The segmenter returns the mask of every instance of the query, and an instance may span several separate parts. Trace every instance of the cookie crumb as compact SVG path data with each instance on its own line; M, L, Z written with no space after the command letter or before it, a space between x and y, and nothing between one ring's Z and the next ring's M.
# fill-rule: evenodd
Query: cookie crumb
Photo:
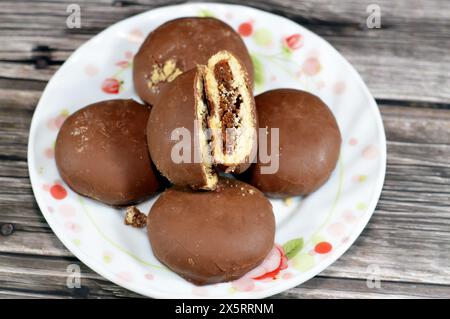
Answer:
M183 72L176 66L176 60L170 59L161 64L154 64L153 69L150 76L150 81L147 82L148 87L151 89L161 82L171 82Z
M125 225L131 225L132 227L141 228L145 227L147 223L147 216L138 209L138 208L134 206L130 206L126 208L125 221Z

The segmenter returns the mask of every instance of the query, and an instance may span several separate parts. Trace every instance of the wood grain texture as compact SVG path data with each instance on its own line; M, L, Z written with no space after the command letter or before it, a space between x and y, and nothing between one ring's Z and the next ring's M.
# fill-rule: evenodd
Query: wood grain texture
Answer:
M71 298L100 298L141 297L125 289L111 284L100 276L94 273L74 258L59 258L19 256L12 254L0 254L0 296L20 297ZM338 296L344 298L417 298L424 297L443 298L448 297L448 287L440 285L423 284L419 283L412 285L404 283L398 283L387 281L382 281L379 288L369 288L365 278L361 280L357 279L335 278L324 275L321 275L297 287L273 297L276 298L334 298ZM68 288L66 283L68 274L67 267L76 263L81 269L80 288ZM34 289L30 290L30 280L34 285ZM16 267L19 262L21 267Z
M450 3L444 0L416 1L377 1L382 10L382 30L367 30L365 25L367 1L350 0L332 1L257 0L247 2L253 6L289 17L329 40L359 71L379 102L388 141L388 158L386 179L381 197L371 221L353 246L335 263L314 279L280 294L274 298L383 298L450 297L450 154ZM0 298L118 298L139 296L111 283L81 264L59 241L46 223L35 202L28 177L27 158L28 131L34 109L49 78L78 46L113 23L130 16L172 1L143 1L77 0L81 4L83 29L79 30L65 30L66 6L72 1L49 0L45 1L0 1L0 225L13 225L12 232L9 236L0 235ZM82 268L82 289L69 289L66 285L66 266L77 262ZM378 265L382 288L369 289L366 283L369 265Z

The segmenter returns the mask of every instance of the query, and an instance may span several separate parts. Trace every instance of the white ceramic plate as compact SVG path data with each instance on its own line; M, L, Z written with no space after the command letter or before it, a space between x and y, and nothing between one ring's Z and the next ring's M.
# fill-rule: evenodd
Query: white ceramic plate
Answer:
M56 73L47 86L36 109L31 126L28 151L29 172L35 197L44 216L53 230L66 247L84 263L99 274L119 285L146 296L168 298L222 297L227 298L257 298L269 296L300 284L321 272L343 254L357 238L371 217L380 194L385 174L386 146L383 126L376 103L355 69L326 41L290 20L249 7L220 4L197 3L165 7L149 11L122 21L108 28L81 46ZM61 180L55 165L53 147L58 130L65 118L83 106L101 100L117 98L138 98L132 86L131 67L132 59L147 34L165 21L184 16L214 16L228 23L241 34L254 60L256 79L256 93L275 88L290 87L309 91L321 97L330 107L337 119L343 138L340 160L329 181L316 192L306 198L294 198L287 200L272 200L277 223L276 242L289 251L290 258L285 268L272 278L262 279L247 276L236 282L197 287L185 281L159 263L152 254L145 231L125 226L123 222L123 212L79 196L70 190ZM272 258L256 271L261 274L279 265L280 254L274 249ZM147 212L156 198L139 205L140 210Z

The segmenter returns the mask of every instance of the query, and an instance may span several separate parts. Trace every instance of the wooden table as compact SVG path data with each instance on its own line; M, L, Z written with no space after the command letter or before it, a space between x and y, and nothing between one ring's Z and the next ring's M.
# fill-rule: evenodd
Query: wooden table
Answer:
M418 0L414 1L368 0L254 0L246 2L250 5L288 17L328 40L356 67L376 98L382 114L388 141L388 163L385 185L375 213L359 239L338 261L312 280L275 296L285 298L307 298L450 297L450 2L446 0ZM27 147L28 133L33 111L46 84L53 74L78 46L115 22L152 8L182 1L106 0L86 0L0 1L0 297L12 298L25 297L75 298L128 297L137 295L113 284L82 265L82 289L66 288L66 265L79 262L57 239L41 214L33 196L27 170ZM76 2L81 6L82 29L66 29L67 4ZM381 29L369 29L366 25L366 6L373 2L381 7ZM379 266L380 288L368 288L367 281L372 263Z

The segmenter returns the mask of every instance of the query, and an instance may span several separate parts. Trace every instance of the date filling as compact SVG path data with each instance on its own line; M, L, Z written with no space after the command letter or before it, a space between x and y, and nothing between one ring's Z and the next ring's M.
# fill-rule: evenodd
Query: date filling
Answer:
M220 51L209 59L207 66L199 66L199 71L203 80L198 87L198 110L202 109L197 118L202 120L202 134L203 149L210 152L213 165L220 165L227 172L233 172L241 163L245 163L255 148L255 127L256 123L253 97L248 85L246 73L239 61L227 51Z
M230 66L226 60L221 60L214 67L214 75L218 84L219 94L219 103L218 114L222 124L222 132L223 152L230 155L234 149L234 129L238 128L240 120L238 114L243 100L238 88L233 85L233 75Z

